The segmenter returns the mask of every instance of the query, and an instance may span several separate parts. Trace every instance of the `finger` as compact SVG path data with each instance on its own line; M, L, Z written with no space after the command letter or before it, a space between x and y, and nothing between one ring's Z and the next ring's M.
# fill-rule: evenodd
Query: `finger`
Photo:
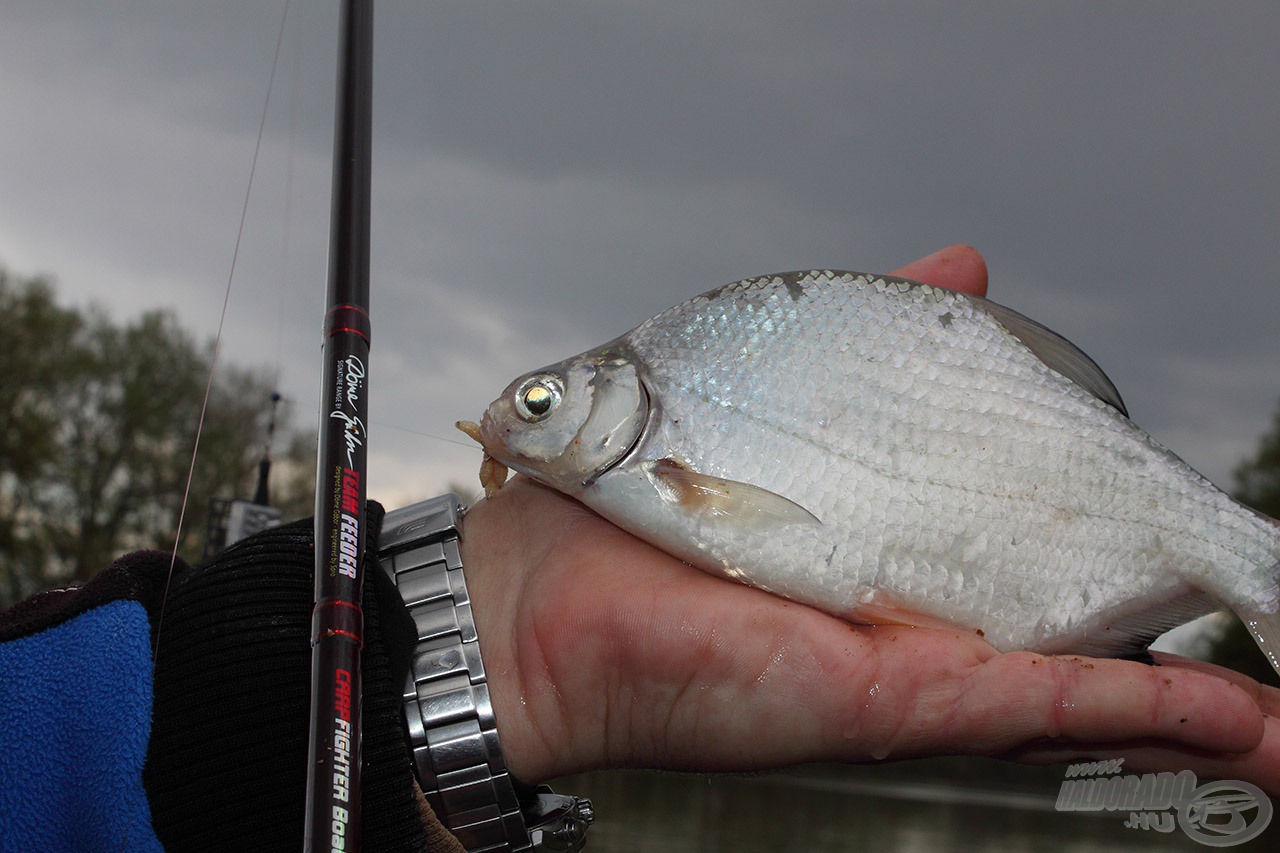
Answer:
M1264 735L1263 715L1247 692L1214 676L1193 670L1153 667L1128 661L1094 659L1075 656L1045 656L1022 652L994 656L970 676L955 698L957 705L950 724L938 734L944 743L948 737L987 753L998 752L1002 741L1022 737L1024 742L1040 737L1091 743L1123 742L1150 737L1193 748L1241 753L1256 748Z
M985 261L977 250L967 245L953 245L910 263L891 272L892 275L919 281L936 286L980 296L986 296L988 277Z
M1280 688L1262 684L1251 678L1236 671L1207 662L1166 653L1152 652L1154 659L1163 667L1192 670L1215 676L1238 686L1253 698L1263 712L1271 716L1280 717Z
M1143 742L1102 746L1033 744L1001 757L1032 764L1072 763L1113 759L1124 759L1122 771L1136 773L1190 770L1200 779L1218 779L1244 781L1257 785L1273 797L1280 796L1280 720L1267 716L1264 739L1255 749L1239 754L1224 754Z
M1264 734L1262 715L1246 692L1202 672L1151 667L1132 662L1069 657L1047 657L1030 653L995 654L965 635L930 629L857 628L794 606L785 612L762 596L750 609L753 632L727 631L737 641L722 664L732 660L731 673L684 710L696 721L697 742L675 750L705 769L772 766L815 760L861 761L945 753L1001 754L1047 738L1060 742L1095 744L1154 740L1182 749L1243 753L1257 748ZM785 718L788 738L763 740L750 734L776 725ZM707 721L720 717L720 724L708 727ZM714 696L720 709L706 704ZM684 715L663 716L668 723ZM706 735L709 728L725 740Z

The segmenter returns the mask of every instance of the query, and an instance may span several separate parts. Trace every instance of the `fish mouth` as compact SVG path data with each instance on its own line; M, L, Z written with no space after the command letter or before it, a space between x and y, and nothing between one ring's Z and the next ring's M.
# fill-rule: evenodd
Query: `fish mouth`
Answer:
M507 446L501 435L501 428L496 424L499 419L494 417L491 406L482 416L479 427L480 442L486 454L505 465L519 469L518 465L514 464L515 456Z

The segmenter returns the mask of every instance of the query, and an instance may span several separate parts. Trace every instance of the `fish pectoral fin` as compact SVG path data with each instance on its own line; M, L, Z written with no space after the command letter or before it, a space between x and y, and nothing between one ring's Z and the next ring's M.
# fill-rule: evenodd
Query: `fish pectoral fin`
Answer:
M707 475L691 469L676 460L667 458L645 463L643 472L664 500L681 506L693 514L742 525L750 529L791 524L821 525L821 521L805 508L787 498L765 489L743 482Z

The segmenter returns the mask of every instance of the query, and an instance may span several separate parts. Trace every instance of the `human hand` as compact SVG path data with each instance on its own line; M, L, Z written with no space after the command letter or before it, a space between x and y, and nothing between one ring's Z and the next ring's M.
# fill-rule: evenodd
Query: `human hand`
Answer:
M1160 668L1127 661L999 652L971 633L927 628L853 625L804 606L700 572L635 538L559 493L519 476L491 499L478 504L467 514L462 553L507 765L515 776L528 782L599 767L645 767L705 771L757 770L816 761L858 761L946 754L992 755L1032 762L1126 757L1128 769L1189 769L1201 776L1247 780L1280 795L1280 692L1207 664L1160 654ZM898 269L894 274L977 295L986 294L986 271L980 254L967 247L952 247Z

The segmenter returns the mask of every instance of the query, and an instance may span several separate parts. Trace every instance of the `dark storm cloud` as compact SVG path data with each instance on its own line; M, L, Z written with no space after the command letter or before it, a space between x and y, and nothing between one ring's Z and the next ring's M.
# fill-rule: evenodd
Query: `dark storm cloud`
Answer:
M817 265L880 271L954 241L977 244L991 261L993 295L1070 336L1105 366L1141 423L1219 481L1262 429L1280 391L1276 241L1280 222L1275 155L1278 10L1272 5L1111 4L419 3L382 1L377 8L374 235L376 419L444 434L455 417L472 416L513 374L600 342L689 294L746 275ZM201 323L217 310L280 11L260 5L19 3L0 11L0 58L11 129L0 150L24 165L1 179L0 255L63 274L68 289L106 281L132 305L154 300L185 307ZM293 4L242 265L252 299L233 308L232 346L250 359L280 356L287 381L309 396L316 321L287 325L277 318L309 315L323 281L336 12L326 4ZM469 468L475 454L387 434L387 476ZM286 163L292 168L288 229L283 223Z

